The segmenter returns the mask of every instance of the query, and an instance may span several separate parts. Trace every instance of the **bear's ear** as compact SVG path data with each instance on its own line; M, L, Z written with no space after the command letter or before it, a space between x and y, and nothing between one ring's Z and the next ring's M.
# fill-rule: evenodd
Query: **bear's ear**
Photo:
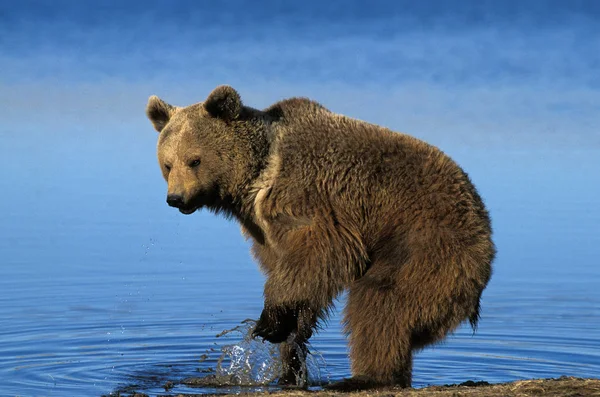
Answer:
M151 96L148 101L146 108L146 114L152 123L154 127L158 132L162 131L172 116L176 109L177 108L165 102L156 96Z
M242 111L242 102L240 96L236 90L229 86L224 85L218 87L211 92L203 105L206 111L212 116L228 121L233 120L239 117Z

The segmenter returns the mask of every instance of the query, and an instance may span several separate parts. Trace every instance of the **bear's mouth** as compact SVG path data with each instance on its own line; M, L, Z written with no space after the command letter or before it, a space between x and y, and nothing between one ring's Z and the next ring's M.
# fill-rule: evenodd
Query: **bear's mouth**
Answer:
M192 207L190 208L179 208L180 213L184 214L185 215L189 215L195 212L198 208L199 207Z
M193 213L202 208L208 207L210 208L214 206L217 201L217 197L215 193L210 191L208 192L201 191L195 195L185 202L179 207L177 207L180 212L185 215L189 215Z

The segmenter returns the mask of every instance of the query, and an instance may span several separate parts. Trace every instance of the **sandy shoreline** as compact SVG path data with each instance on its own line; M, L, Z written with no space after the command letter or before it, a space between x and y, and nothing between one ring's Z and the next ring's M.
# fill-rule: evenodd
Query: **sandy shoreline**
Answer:
M433 386L417 389L400 389L392 388L346 393L326 391L310 391L292 390L258 393L240 393L244 395L267 395L271 397L329 397L340 396L369 397L373 396L384 397L478 397L497 397L512 396L516 397L539 396L547 397L562 396L582 397L589 396L600 396L600 379L585 379L570 377L562 377L557 379L542 379L526 380L500 384L492 384L469 382L460 385L440 386ZM211 396L208 394L170 394L166 392L159 397L201 397ZM148 397L142 393L117 394L115 397ZM226 394L217 394L216 396L229 396Z

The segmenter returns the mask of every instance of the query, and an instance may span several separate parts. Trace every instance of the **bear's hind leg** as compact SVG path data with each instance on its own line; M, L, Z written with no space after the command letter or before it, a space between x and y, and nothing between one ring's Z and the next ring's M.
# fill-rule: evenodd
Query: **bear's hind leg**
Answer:
M386 268L379 269L372 267L368 273L360 279L354 282L350 288L345 316L346 331L349 335L350 351L353 378L345 382L351 389L359 389L390 385L397 385L403 387L411 387L412 359L411 335L409 328L403 322L400 298L396 290L392 274L386 274Z

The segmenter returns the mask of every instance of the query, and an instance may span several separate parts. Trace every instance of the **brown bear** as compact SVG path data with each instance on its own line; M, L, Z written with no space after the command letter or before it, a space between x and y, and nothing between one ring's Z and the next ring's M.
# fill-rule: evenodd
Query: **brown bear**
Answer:
M244 234L253 241L252 252L266 275L263 310L253 332L255 336L280 345L283 367L280 384L301 382L305 344L340 292L349 290L343 321L349 337L352 378L339 382L338 387L362 388L393 384L405 387L411 386L412 352L442 339L467 319L475 329L479 316L481 294L490 279L495 251L488 212L466 173L439 149L411 136L331 112L318 103L301 97L283 100L263 110L244 106L237 91L228 86L219 86L202 102L179 109L152 95L145 111L158 133L158 161L168 185L167 203L187 215L203 207L239 220Z

